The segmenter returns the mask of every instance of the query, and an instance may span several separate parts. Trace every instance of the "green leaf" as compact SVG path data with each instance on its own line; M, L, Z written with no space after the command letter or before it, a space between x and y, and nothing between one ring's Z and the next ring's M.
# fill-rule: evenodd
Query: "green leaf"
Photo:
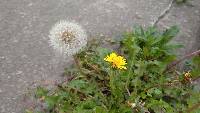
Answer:
M57 103L59 99L59 96L49 96L45 98L45 102L47 103L48 107L48 109L52 109Z
M67 85L70 87L80 89L85 88L87 83L85 82L87 81L81 80L74 80L70 81L71 82Z
M32 113L34 112L28 109L27 110L26 108L25 113Z
M111 53L112 51L106 48L98 47L96 51L97 51L97 53L102 60L106 55L107 55Z
M162 91L156 88L155 87L154 92L157 96L158 95L162 94Z
M159 40L155 41L157 42L153 44L155 45L164 46L166 44L170 42L168 41L171 41L173 37L174 37L178 34L179 30L177 26L172 26L172 27L163 32L162 36Z
M37 98L39 98L43 96L46 96L48 92L49 91L44 88L40 87L39 86L36 90L36 93L35 94Z
M161 112L168 113L178 113L176 112L175 112L173 108L167 103L162 100L157 100L151 99L150 103L146 106L154 110L155 113L163 113Z
M105 108L98 106L97 105L94 109L95 113L108 113L108 112Z

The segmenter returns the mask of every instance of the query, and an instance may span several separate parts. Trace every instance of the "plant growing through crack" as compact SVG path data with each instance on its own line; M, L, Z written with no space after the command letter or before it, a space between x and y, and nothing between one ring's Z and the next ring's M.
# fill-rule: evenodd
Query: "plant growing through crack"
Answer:
M36 89L35 96L42 104L40 109L35 108L27 109L27 113L39 112L40 113L191 113L198 113L200 110L200 91L197 85L195 85L196 80L200 78L200 50L191 53L178 60L175 51L176 49L181 47L181 45L171 43L172 38L175 37L179 30L174 26L164 31L158 31L156 27L159 21L167 15L171 9L174 3L183 3L187 0L172 0L169 5L159 16L154 22L152 27L146 29L140 28L142 27L137 28L133 31L125 33L121 39L116 41L112 41L111 45L117 46L118 49L107 48L100 45L102 41L96 40L91 41L84 50L80 51L86 44L87 37L85 32L78 24L62 21L54 26L50 32L50 43L54 48L58 52L65 56L69 56L73 55L75 60L75 64L65 70L66 80L63 80L63 83L57 84L57 88L49 90L40 86ZM178 70L177 65L186 59L191 59L189 65L187 63L187 70Z
M99 45L103 41L92 41L92 43L88 43L87 47L82 51L76 54L76 63L65 70L65 74L68 80L58 85L55 89L50 90L40 87L36 89L35 97L47 106L42 109L34 111L34 112L49 113L185 113L191 112L196 113L200 112L200 92L195 84L195 80L199 78L200 72L199 70L200 66L200 59L198 51L193 54L182 58L192 58L190 65L188 65L188 70L179 70L176 68L176 64L181 62L177 58L175 49L182 47L182 46L171 42L178 32L178 28L174 26L164 31L159 31L154 27L144 29L140 27L135 29L134 31L125 33L121 39L120 39L111 43L119 48L115 49L103 47ZM32 112L30 109L28 112Z

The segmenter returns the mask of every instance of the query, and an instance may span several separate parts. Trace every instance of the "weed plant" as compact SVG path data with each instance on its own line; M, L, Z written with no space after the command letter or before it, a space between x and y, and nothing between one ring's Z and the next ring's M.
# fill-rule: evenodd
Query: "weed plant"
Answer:
M125 33L121 39L117 39L110 42L118 49L110 49L107 47L102 47L97 40L89 43L86 49L74 56L75 62L73 65L65 70L65 74L68 78L68 80L58 85L56 89L48 90L42 87L38 87L34 96L45 103L46 107L35 112L42 113L190 113L188 112L196 113L200 113L199 105L200 103L200 94L199 87L193 84L200 74L200 57L198 56L192 58L187 66L187 70L178 70L175 65L171 65L173 61L177 60L177 48L183 47L170 41L176 36L179 31L177 27L174 26L164 31L158 31L157 29L152 27L145 29L138 27L134 31ZM31 109L26 112L32 113Z

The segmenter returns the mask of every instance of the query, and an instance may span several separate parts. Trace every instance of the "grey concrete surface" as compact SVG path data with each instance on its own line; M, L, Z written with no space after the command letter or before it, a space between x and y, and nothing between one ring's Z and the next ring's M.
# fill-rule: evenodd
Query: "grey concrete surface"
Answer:
M182 43L185 47L179 51L181 56L182 55L183 55L191 52L195 50L200 49L200 11L200 1L198 0L189 0L191 1L189 4L180 6L181 5L175 5L170 12L159 24L160 26L165 28L166 27L174 25L176 25L180 28L180 32L175 41L179 43Z
M86 30L89 36L103 35L108 36L116 36L135 25L149 26L168 5L170 0L0 0L0 113L23 113L23 105L22 96L33 81L42 80L52 80L61 79L60 75L68 64L68 59L64 60L55 55L52 48L48 44L48 36L49 30L54 23L60 20L74 20L82 25ZM185 48L180 51L182 55L198 48L200 42L198 32L200 21L200 0L192 0L191 2L194 6L183 5L174 7L167 17L164 18L158 25L163 28L176 24L181 27L181 34L174 40L185 44Z

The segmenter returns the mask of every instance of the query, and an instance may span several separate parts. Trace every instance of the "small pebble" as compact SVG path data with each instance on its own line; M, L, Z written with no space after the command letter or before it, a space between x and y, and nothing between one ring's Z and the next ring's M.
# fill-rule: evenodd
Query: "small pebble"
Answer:
M141 19L142 17L142 15L137 12L135 14L137 19Z
M195 13L199 14L199 10L195 10Z
M19 75L23 73L23 71L17 71L16 75Z
M0 59L5 59L5 57L4 56L0 56Z

